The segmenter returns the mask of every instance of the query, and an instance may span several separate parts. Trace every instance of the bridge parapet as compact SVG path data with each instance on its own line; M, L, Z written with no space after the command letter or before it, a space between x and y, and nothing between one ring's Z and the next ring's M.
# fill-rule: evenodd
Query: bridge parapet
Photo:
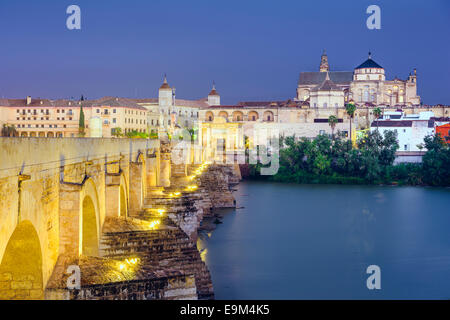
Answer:
M150 163L146 163L146 154L158 154L160 145L158 140L132 139L78 138L0 138L0 274L11 280L0 291L0 298L35 298L40 295L32 290L42 290L50 277L54 266L60 254L78 255L82 254L93 255L98 251L98 241L106 216L126 216L141 205L146 193L147 172L157 172L159 168L158 158ZM13 257L26 257L17 249L39 251L33 263L27 260L22 261ZM37 237L29 237L21 232L27 228L19 228L25 221L35 232ZM38 283L32 283L30 289L27 280L20 280L20 284L15 284L14 279L35 279L37 274L43 275ZM25 263L30 270L21 272ZM129 205L132 200L134 206Z

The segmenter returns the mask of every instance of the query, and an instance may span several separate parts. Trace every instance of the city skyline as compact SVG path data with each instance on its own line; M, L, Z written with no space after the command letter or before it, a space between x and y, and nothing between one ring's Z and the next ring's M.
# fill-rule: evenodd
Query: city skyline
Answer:
M434 1L422 9L419 1L398 1L394 3L383 1L352 3L335 3L327 1L306 4L288 1L276 6L273 2L263 1L256 6L249 2L240 5L236 2L214 3L199 1L188 4L175 1L170 9L160 2L133 1L125 7L122 2L92 3L78 0L82 16L82 30L69 30L65 27L67 0L60 3L19 1L0 5L0 32L4 40L3 64L0 69L4 76L0 81L0 97L21 98L28 96L56 99L85 96L91 99L107 96L138 98L156 97L163 75L167 72L169 83L177 89L177 97L195 100L206 96L214 80L225 104L232 104L242 100L282 100L294 97L299 73L303 71L317 71L323 49L327 51L331 71L351 71L366 59L368 50L372 52L373 59L386 68L387 78L406 78L413 68L417 68L420 95L424 104L448 104L450 100L447 84L450 79L450 62L445 56L450 44L434 40L444 39L450 28L449 16L450 5L444 1ZM368 30L365 23L368 16L364 11L372 3L381 7L381 30Z

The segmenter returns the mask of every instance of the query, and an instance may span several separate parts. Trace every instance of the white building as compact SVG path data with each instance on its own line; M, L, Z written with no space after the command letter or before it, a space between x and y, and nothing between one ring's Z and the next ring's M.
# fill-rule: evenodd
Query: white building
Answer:
M396 131L398 136L399 150L397 151L410 151L415 152L424 150L417 146L423 146L424 142L424 138L428 135L434 134L434 125L429 121L434 115L432 111L421 112L417 114L404 115L402 111L397 111L395 112L386 112L381 120L373 122L370 129L372 131L378 130L383 136L387 130Z

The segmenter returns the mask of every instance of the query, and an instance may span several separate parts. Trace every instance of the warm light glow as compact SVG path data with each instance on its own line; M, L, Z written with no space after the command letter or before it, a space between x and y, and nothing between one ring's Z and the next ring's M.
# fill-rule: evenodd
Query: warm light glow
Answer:
M119 269L122 270L125 268L125 264L121 263L119 266Z
M150 230L151 229L155 229L159 224L160 226L161 221L158 219L159 220L154 220L149 223Z
M193 191L199 188L197 187L199 186L194 185L190 185L185 189L188 191Z
M157 212L161 215L163 215L165 213L165 209L158 209Z
M139 259L137 258L133 258L129 259L126 259L127 264L130 265L134 265L138 263Z

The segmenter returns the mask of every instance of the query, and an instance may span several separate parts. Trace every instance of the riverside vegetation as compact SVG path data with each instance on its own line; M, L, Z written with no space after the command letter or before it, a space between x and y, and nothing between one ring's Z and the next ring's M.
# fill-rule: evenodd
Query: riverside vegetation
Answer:
M399 147L397 139L397 133L393 131L385 131L384 136L377 131L367 133L365 137L358 139L355 146L340 132L330 137L326 135L320 135L313 139L289 137L282 138L280 142L280 151L278 155L273 153L272 157L278 156L280 166L276 175L270 176L260 176L261 164L250 165L250 178L259 179L267 179L272 181L302 183L339 184L376 184L450 186L450 148L439 135L425 137L423 145L427 151L423 158L422 163L403 163L394 165L395 154Z

